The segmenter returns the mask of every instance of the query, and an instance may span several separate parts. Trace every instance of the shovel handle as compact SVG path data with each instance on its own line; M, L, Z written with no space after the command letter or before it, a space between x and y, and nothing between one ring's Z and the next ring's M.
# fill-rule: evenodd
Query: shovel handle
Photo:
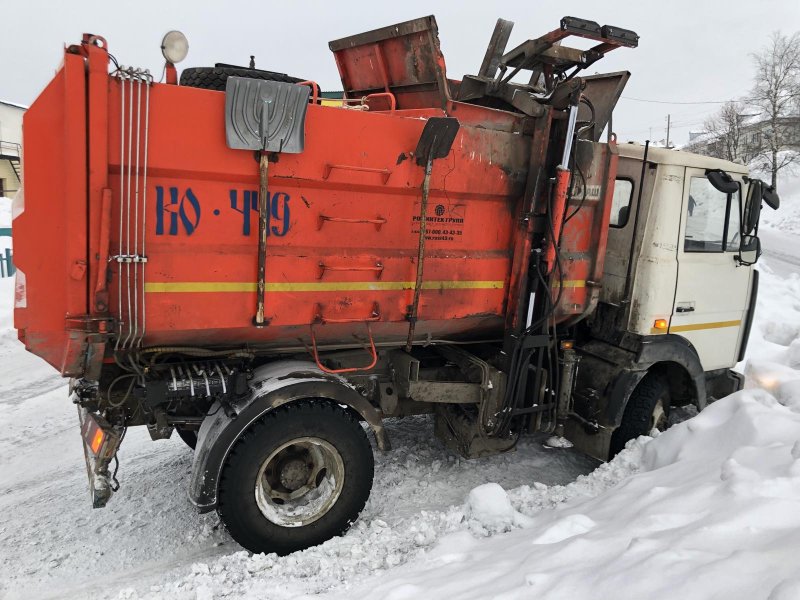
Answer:
M267 230L269 211L268 178L268 156L267 152L262 152L260 158L260 166L259 173L260 177L259 198L258 266L257 291L257 307L254 322L255 327L264 327L265 323L265 273Z

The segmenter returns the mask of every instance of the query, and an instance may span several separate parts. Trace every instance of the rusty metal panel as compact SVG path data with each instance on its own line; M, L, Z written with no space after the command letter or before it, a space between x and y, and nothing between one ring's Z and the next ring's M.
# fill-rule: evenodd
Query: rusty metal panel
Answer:
M446 76L445 61L440 49L437 24L434 16L428 16L333 41L328 44L333 52L347 98L358 98L381 92L394 94L397 109L432 108L444 108L450 98Z
M431 381L416 381L410 383L409 397L422 401L435 403L458 404L480 404L482 397L481 384L475 383Z
M84 344L81 336L70 336L65 329L65 316L85 315L87 311L87 220L86 101L85 61L82 56L66 53L63 66L24 116L24 141L25 153L24 194L26 199L23 212L14 219L13 229L16 265L25 277L19 275L15 313L15 325L27 348L43 358L65 375L79 374L82 368Z
M576 165L565 222L561 239L560 257L561 273L557 270L552 282L554 298L560 298L556 310L557 320L575 322L593 311L598 300L602 282L603 267L608 238L608 227L618 160L616 145L579 141L576 148ZM559 296L558 287L563 288Z
M579 109L578 120L584 122L593 122L593 126L589 131L588 139L598 142L604 130L611 120L612 113L630 76L630 72L623 71L619 72L582 77L585 84L583 94L591 103L594 110L590 110L587 104L581 103Z

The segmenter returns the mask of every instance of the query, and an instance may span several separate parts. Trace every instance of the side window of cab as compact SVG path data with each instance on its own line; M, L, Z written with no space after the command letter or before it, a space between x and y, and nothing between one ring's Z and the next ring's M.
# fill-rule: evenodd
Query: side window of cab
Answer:
M738 251L739 246L741 211L741 185L736 193L726 194L716 189L706 177L691 177L689 194L686 211L686 223L684 245L684 252L728 252Z
M626 178L617 178L615 181L609 224L610 227L619 228L624 228L628 221L633 192L633 181Z

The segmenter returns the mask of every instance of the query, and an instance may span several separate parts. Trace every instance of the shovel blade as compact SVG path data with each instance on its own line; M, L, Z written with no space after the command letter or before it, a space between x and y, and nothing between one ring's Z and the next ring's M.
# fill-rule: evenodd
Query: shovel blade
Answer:
M272 152L301 153L304 148L304 138L305 120L310 90L308 86L238 77L228 77L226 87L225 120L226 134L226 141L229 148Z
M430 117L426 123L417 145L415 152L416 163L422 167L430 160L445 158L449 153L460 126L457 119L449 117Z

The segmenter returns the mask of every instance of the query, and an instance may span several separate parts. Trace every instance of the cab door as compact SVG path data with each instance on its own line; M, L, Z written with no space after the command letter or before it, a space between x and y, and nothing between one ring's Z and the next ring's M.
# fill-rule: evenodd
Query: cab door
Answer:
M752 268L739 265L735 260L739 250L742 197L741 175L730 174L739 184L739 191L729 195L714 188L706 177L703 169L687 168L684 180L682 219L678 243L678 273L674 303L668 332L683 336L695 346L705 371L732 367L736 363L750 286Z

